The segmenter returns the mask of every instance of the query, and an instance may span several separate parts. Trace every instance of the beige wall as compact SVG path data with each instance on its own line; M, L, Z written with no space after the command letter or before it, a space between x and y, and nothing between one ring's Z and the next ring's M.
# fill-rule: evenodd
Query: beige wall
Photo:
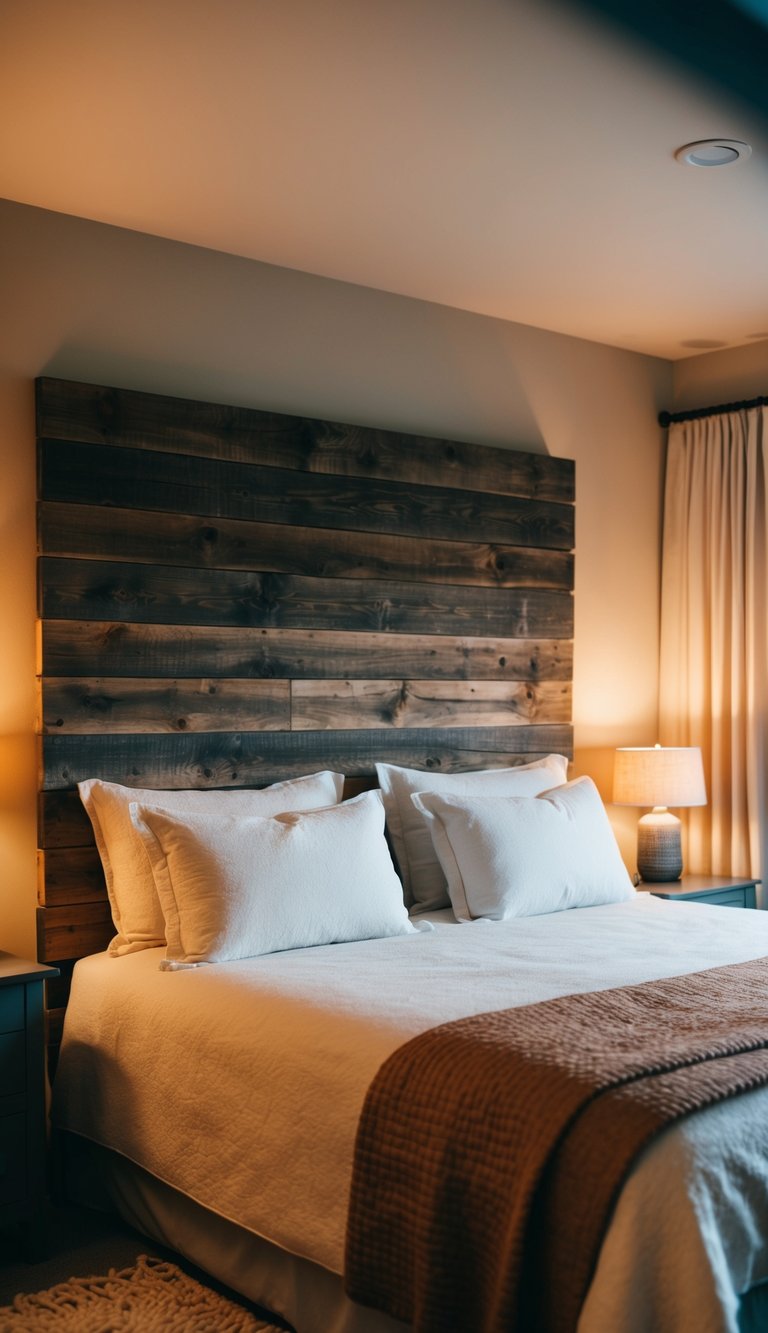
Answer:
M43 374L260 407L551 453L576 459L577 499L575 714L578 771L593 772L607 797L613 746L623 743L651 743L656 739L659 510L662 440L655 414L670 403L672 379L670 364L587 342L0 201L0 525L4 558L0 570L3 649L0 659L0 947L30 954L34 948L35 748L33 743L35 574L33 377ZM633 856L636 813L613 812L627 860Z
M750 343L743 346L692 357L673 363L673 397L671 410L681 411L768 395L768 336L766 339Z

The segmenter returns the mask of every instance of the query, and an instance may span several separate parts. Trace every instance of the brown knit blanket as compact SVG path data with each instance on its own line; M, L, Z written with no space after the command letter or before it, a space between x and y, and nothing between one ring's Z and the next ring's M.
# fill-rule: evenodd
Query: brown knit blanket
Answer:
M768 958L620 989L564 997L524 1007L470 1017L432 1029L401 1046L383 1065L369 1089L358 1132L347 1237L346 1286L352 1299L385 1311L427 1333L573 1333L619 1189L641 1149L666 1126L694 1111L768 1081Z

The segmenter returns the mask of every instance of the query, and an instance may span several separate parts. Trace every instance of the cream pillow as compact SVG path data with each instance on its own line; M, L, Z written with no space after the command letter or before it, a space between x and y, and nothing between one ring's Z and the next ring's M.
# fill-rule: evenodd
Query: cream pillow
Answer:
M616 902L634 898L634 891L598 791L590 777L581 777L534 798L508 797L479 798L423 793L413 797L414 804L427 819L433 843L447 878L452 907L459 921L486 918L498 920Z
M379 792L367 792L341 805L311 812L237 818L204 814L175 816L160 808L131 803L131 818L147 850L165 916L168 961L187 965L228 961L288 949L409 933L413 931L384 836L384 814Z
M562 755L552 755L527 764L497 769L451 774L415 770L384 763L376 764L379 784L383 795L388 831L403 883L406 904L416 904L421 911L449 906L445 879L423 815L412 803L411 796L419 792L436 792L455 795L533 796L566 781L568 760Z
M79 793L91 821L105 876L113 921L118 933L109 946L109 952L115 956L165 944L165 924L150 865L142 842L131 822L129 807L131 802L151 802L171 812L239 816L248 814L271 815L286 811L311 809L339 803L342 794L343 775L326 771L281 782L260 790L244 789L220 791L198 790L161 790L127 787L95 779L78 783Z

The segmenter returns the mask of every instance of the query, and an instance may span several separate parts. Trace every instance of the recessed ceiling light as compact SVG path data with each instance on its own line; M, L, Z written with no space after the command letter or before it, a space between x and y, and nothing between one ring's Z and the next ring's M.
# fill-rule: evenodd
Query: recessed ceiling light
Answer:
M728 165L748 159L752 151L751 146L745 142L729 139L708 139L689 143L676 150L674 156L681 163L698 167L716 167Z

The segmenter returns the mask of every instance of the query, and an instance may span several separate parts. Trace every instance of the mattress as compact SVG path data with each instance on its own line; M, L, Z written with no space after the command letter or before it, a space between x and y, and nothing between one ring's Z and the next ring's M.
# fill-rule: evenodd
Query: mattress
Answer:
M455 923L448 912L435 914L413 935L294 951L183 972L159 971L160 949L116 958L98 954L77 964L51 1111L55 1125L113 1150L196 1203L286 1252L338 1275L342 1270L347 1203L356 1126L366 1089L380 1064L399 1044L430 1026L469 1014L533 1003L559 995L631 984L768 955L768 914L662 901L642 893L630 902L502 922ZM737 1333L739 1294L768 1278L768 1093L760 1090L692 1117L661 1136L640 1159L620 1197L580 1321L580 1332L672 1333L686 1326L705 1333Z

